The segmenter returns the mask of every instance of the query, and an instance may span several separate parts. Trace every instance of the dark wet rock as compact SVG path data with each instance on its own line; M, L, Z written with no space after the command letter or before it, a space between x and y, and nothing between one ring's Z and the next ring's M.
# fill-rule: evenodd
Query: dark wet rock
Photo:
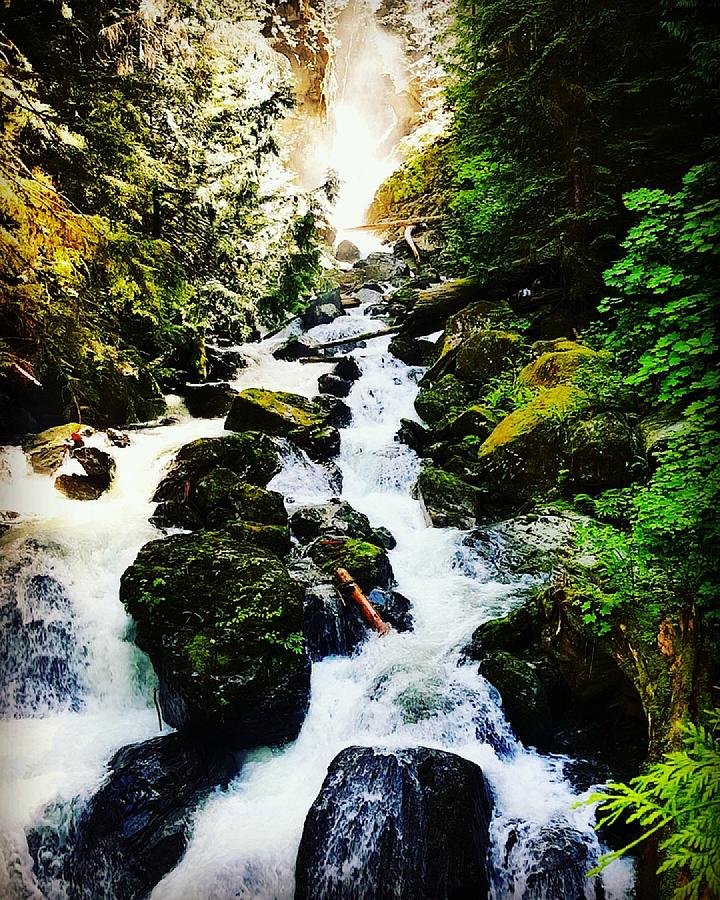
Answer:
M121 580L121 599L136 622L138 646L149 655L160 681L159 699L165 720L172 726L204 736L219 733L235 748L279 743L296 737L303 720L309 698L309 663L302 649L302 587L291 578L281 560L266 549L239 542L231 533L199 532L172 536L145 545Z
M566 451L568 458L567 484L575 491L599 491L614 487L624 487L631 483L645 468L644 460L641 456L641 441L638 435L629 425L623 416L612 412L603 412L577 423L571 429L567 438Z
M420 416L430 425L437 424L450 415L458 415L477 400L477 393L474 388L461 381L451 374L447 374L438 381L432 384L425 384L421 381L421 389L415 400L415 407Z
M339 567L347 570L366 594L376 587L388 588L392 585L394 578L391 565L384 549L376 544L353 538L326 538L320 537L307 548L307 553L322 570L333 577Z
M359 379L362 373L358 362L351 356L345 356L337 361L332 370L333 375L342 379L353 382Z
M401 425L396 435L396 439L409 447L419 455L424 455L432 439L430 432L420 423L410 419L402 418Z
M252 388L243 391L236 397L226 421L226 429L237 431L252 429L288 438L308 452L314 458L325 459L338 453L340 444L340 436L332 422L337 413L337 408L324 407L314 400L292 393Z
M361 273L365 281L387 282L406 277L410 274L409 268L405 262L394 257L391 253L376 252L363 259L356 262L353 268L353 272Z
M414 621L411 610L411 603L409 599L400 593L395 591L375 588L368 596L382 618L392 626L397 632L406 632L412 630Z
M292 543L289 528L281 525L270 525L250 521L232 520L223 526L225 530L239 541L268 549L279 557L284 557L291 551Z
M295 361L304 357L318 356L320 343L314 338L308 335L292 335L277 346L273 353L274 358L285 361Z
M540 512L517 517L501 522L476 528L464 541L487 565L498 578L515 578L521 575L529 575L548 578L552 570L567 560L576 547L573 539L578 525L588 521L581 516L569 513Z
M303 314L302 318L303 326L307 329L320 325L328 324L338 317L344 314L341 298L341 293L339 289L335 289L318 296Z
M54 482L56 489L71 499L81 500L85 501L98 499L110 486L115 475L116 465L115 461L111 455L96 448L83 447L73 452L73 457L82 467L85 471L86 475L72 474L59 475Z
M344 605L337 590L331 582L316 582L306 588L304 604L304 621L303 628L308 654L314 663L330 656L349 656L352 648L347 638L347 625Z
M449 281L414 291L409 299L409 310L404 318L403 331L416 336L428 334L442 328L448 318L478 298L481 287L477 280L470 278Z
M103 897L121 897L131 900L146 898L157 883L178 864L186 849L193 812L214 788L226 786L238 771L231 754L206 744L194 743L181 734L172 734L123 748L110 760L107 779L81 810L68 835L53 826L53 821L63 810L52 807L46 811L44 821L28 834L28 843L40 884L49 886L60 877L67 885L71 900L96 900Z
M156 490L152 499L159 502L151 521L159 527L182 527L191 529L201 527L205 519L205 512L198 505L196 496L199 483L215 470L232 473L239 482L264 487L281 468L276 446L270 438L257 432L244 432L217 438L201 438L182 447L178 452L167 474Z
M484 655L479 668L480 673L497 689L500 694L506 716L516 735L525 745L543 749L549 745L552 733L552 720L549 703L544 687L529 664L502 650Z
M340 398L347 397L352 388L352 383L331 373L328 373L321 376L318 380L318 388L320 392L330 394Z
M479 766L446 752L421 747L394 751L371 748L351 747L342 751L331 764L323 786L306 819L296 865L296 900L315 900L320 897L344 900L357 896L360 884L365 900L396 900L401 897L422 900L483 900L489 893L487 865L492 798Z
M234 377L239 370L247 367L248 363L246 358L241 351L232 349L211 346L207 345L206 350L206 376L208 381L222 381Z
M540 618L534 603L527 603L513 610L505 616L487 621L479 626L473 634L471 644L466 652L474 659L481 659L486 655L498 652L523 653L536 639L540 626Z
M587 879L586 872L595 864L588 842L589 838L566 824L551 825L539 827L519 822L508 834L505 846L502 880L506 896L516 895L516 879L522 887L522 897L526 900L548 900L554 898L565 900L586 900Z
M313 398L314 403L326 414L328 424L338 427L345 427L350 424L352 417L352 413L348 405L339 398L333 396L326 395Z
M360 259L360 251L358 247L349 240L345 239L340 242L337 247L335 253L335 258L342 262L354 263Z
M67 709L76 711L82 708L86 689L86 651L78 640L72 604L63 585L50 575L32 575L28 578L21 577L23 555L41 553L42 548L29 541L21 550L16 569L13 565L3 576L5 597L0 609L0 714L6 717L41 717L51 712Z
M489 380L513 369L521 358L523 351L523 342L518 334L502 330L492 329L473 333L458 346L455 361L455 375L464 381L485 385Z
M92 433L92 429L76 423L68 423L53 427L31 437L24 445L24 449L34 472L41 474L50 474L62 465L67 452L63 442L70 439L71 434L78 432L84 437Z
M125 448L129 446L131 442L129 435L127 433L118 431L110 428L106 432L107 438L112 445L119 448Z
M290 523L293 532L302 542L308 542L321 537L351 537L377 544L386 549L393 549L395 542L387 529L374 529L365 515L356 510L347 502L334 499L325 504L297 508L291 516Z
M220 382L197 384L187 384L184 388L185 405L192 416L200 418L216 418L226 415L230 408L233 398L237 393L228 382Z
M218 467L207 474L196 484L193 494L194 509L198 512L204 527L214 530L222 529L230 521L237 520L282 527L287 526L287 514L281 494L243 481L240 477L230 470Z
M420 502L428 523L435 527L471 528L476 522L477 491L474 487L453 474L431 466L426 466L421 470L413 493Z
M389 349L392 354L402 361L411 366L430 366L435 360L439 351L435 343L427 340L401 334L394 337L390 342Z

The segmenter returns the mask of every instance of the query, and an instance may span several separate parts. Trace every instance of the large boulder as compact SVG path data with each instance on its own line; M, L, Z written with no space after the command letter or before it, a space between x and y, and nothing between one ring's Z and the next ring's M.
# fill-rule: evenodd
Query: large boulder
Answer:
M350 747L342 751L330 765L325 782L306 819L296 864L296 900L315 900L319 898L382 900L413 898L420 900L480 900L489 896L488 857L492 799L480 767L453 754L424 747L392 751L365 747Z
M337 454L340 446L340 436L332 422L334 415L332 409L306 397L293 393L266 390L261 388L251 388L243 391L236 397L226 420L226 428L235 431L255 430L288 438L308 452L313 457L322 459Z
M110 487L116 471L116 463L111 455L97 448L82 447L74 452L73 457L82 467L85 471L85 475L75 474L67 474L59 475L54 482L56 489L71 499L86 500L96 500Z
M29 833L28 842L41 885L49 887L60 874L74 900L96 900L101 897L121 897L131 900L146 898L161 879L178 864L187 846L192 814L214 788L227 786L237 771L232 755L205 743L194 743L178 733L122 748L110 761L108 777L83 809L65 841L65 857L59 854L62 829L56 830L47 824L38 826ZM62 872L55 871L61 860ZM47 817L54 818L52 807Z
M291 335L276 347L272 354L274 358L285 361L295 361L306 357L319 356L319 350L320 342L308 335Z
M282 494L245 482L231 470L218 467L207 474L195 486L193 498L195 507L201 517L203 526L210 529L221 529L231 521L238 520L273 526L287 526L287 517Z
M366 594L377 587L390 588L394 580L392 568L384 548L376 544L354 538L324 538L320 537L309 546L307 552L311 559L328 575L334 575L339 567L347 570Z
M429 366L433 364L439 352L435 342L403 334L399 334L392 339L389 346L389 351L400 360L411 366Z
M475 524L478 495L477 489L468 484L456 475L428 465L421 470L413 493L420 502L428 524L437 527L446 527L469 528Z
M162 527L168 526L194 528L202 524L205 516L196 501L196 494L199 483L212 472L219 469L232 473L242 482L263 488L280 469L280 463L276 447L270 437L253 431L215 438L200 438L182 447L178 452L166 475L160 483L153 497L159 504L152 518L153 523Z
M540 344L541 353L538 358L523 368L517 378L521 385L534 388L553 388L560 385L573 383L583 370L603 370L607 368L608 355L599 353L587 347L571 341L555 341L548 344Z
M448 416L457 416L465 409L473 404L477 399L477 389L461 381L452 374L447 374L434 383L427 383L423 381L421 388L415 400L415 408L421 417L430 425L435 425Z
M464 278L444 282L412 292L408 299L411 308L404 318L403 331L416 336L431 333L441 328L450 317L464 308L477 299L481 286L477 280L472 278Z
M345 356L338 360L335 364L332 370L333 375L347 381L353 382L359 379L362 373L360 366L354 357L350 356Z
M623 487L629 484L644 466L644 460L641 453L641 439L623 416L613 412L603 412L576 423L568 435L566 449L568 460L568 485L575 491L598 491L613 487Z
M345 238L338 245L335 251L335 258L339 261L349 263L356 263L360 258L361 254L359 249L355 244Z
M302 507L295 510L290 518L290 525L293 532L301 541L308 542L320 537L350 537L374 543L386 549L394 549L395 541L386 529L374 529L366 516L353 508L348 502L334 499L325 504Z
M399 260L390 253L376 252L370 254L365 258L356 262L353 268L354 272L361 273L363 278L367 281L387 282L406 277L411 273L405 261Z
M303 314L302 318L303 326L307 329L320 325L328 324L338 317L344 314L341 297L340 289L336 289L319 295Z
M318 388L321 393L326 393L341 398L347 397L352 388L352 382L339 377L331 373L327 373L320 376L318 380Z
M221 381L212 383L198 384L187 384L184 389L185 403L188 410L192 416L200 418L216 418L226 415L230 408L233 398L237 393L228 382Z
M512 369L520 360L523 350L522 338L516 333L495 329L490 329L473 334L458 346L455 361L455 374L463 381L484 384L490 379Z
M266 549L242 543L229 533L200 532L173 536L146 544L121 580L121 599L136 622L136 642L149 655L160 681L159 699L165 720L174 727L204 735L221 732L234 748L278 743L296 737L304 717L309 698L309 664L302 645L302 588L290 576L280 559Z
M518 738L526 745L544 749L548 747L552 734L552 719L548 697L540 680L531 666L526 662L505 651L498 651L484 655L479 668L480 672L500 693L506 717Z
M208 381L221 381L233 377L241 369L247 367L248 363L246 356L240 350L206 345L206 376Z
M584 394L571 386L563 385L540 393L528 403L513 412L502 420L483 443L478 452L479 477L481 482L488 514L492 515L496 509L510 508L548 490L556 485L562 463L562 426L569 416L583 407Z
M32 437L25 443L24 448L33 471L40 474L50 474L60 467L64 460L66 453L64 442L70 439L71 434L78 432L85 436L92 433L92 429L77 423L69 423L50 428Z

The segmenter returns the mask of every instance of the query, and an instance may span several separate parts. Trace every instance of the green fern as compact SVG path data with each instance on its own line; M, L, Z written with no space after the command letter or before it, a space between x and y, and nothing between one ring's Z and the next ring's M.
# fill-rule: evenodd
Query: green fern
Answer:
M633 779L627 784L612 782L603 791L594 794L587 802L600 804L598 825L612 825L623 817L629 823L637 823L642 829L641 836L620 850L604 855L591 875L596 874L611 862L629 851L654 834L666 831L660 843L662 861L657 874L672 871L683 872L683 879L674 892L674 900L699 900L704 897L720 897L720 744L717 737L720 732L720 710L708 714L708 727L688 723L682 726L683 749L666 754L661 761L651 766L645 774Z

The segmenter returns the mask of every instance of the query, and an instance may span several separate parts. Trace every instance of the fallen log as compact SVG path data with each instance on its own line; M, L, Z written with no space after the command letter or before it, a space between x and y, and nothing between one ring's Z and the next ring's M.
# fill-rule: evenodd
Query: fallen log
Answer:
M391 227L405 227L409 225L420 225L432 222L440 222L445 217L438 215L423 218L419 217L394 220L388 220L365 224L344 229L346 231L356 231L373 230Z
M371 602L360 589L348 571L343 568L338 568L335 574L341 585L341 589L344 596L355 601L367 623L382 636L386 635L392 630L390 625L383 620Z
M398 333L400 328L388 328L378 331L365 333L353 336L346 337L319 344L314 349L317 351L342 346L347 344L389 335Z

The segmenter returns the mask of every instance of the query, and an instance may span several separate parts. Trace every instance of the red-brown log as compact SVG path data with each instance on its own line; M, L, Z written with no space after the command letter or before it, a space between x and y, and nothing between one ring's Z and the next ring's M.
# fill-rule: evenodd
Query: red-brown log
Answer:
M363 616L369 625L376 631L383 636L391 631L391 626L383 620L371 602L357 585L348 571L343 568L336 569L336 576L341 584L346 589L342 592L357 604Z

